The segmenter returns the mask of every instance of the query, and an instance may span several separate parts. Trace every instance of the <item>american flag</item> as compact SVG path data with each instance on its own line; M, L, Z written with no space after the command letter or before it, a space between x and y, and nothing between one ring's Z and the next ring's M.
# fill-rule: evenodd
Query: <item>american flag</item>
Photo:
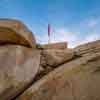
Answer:
M50 37L51 31L51 27L49 23L48 25L48 37Z

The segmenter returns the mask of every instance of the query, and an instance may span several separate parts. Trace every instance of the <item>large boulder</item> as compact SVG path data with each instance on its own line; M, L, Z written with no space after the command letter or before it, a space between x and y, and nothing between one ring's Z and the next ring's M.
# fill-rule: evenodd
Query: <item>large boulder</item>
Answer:
M73 58L74 58L74 51L71 49L65 49L61 50L57 49L50 49L46 50L43 50L41 53L42 57L41 55L41 66L45 67L49 65L49 66L54 67L55 67L66 62L67 62Z
M33 34L27 29L25 25L23 25L20 21L14 20L3 19L1 20L0 18L0 100L11 100L21 93L32 83L34 78L38 72L39 71L40 63L40 50L35 49L36 47L35 40Z
M66 43L62 43L52 44L42 46L36 45L34 37L28 29L21 22L14 20L3 19L1 20L0 21L0 100L100 100L100 40L90 43L85 44L77 47L73 49L68 49Z
M98 40L96 41L87 43L79 46L75 48L74 49L74 50L76 54L76 55L80 56L86 54L90 53L88 54L93 53L94 53L98 51L100 51L100 40Z
M21 21L9 19L0 19L0 44L9 44L9 43L22 45L31 47L36 48L36 43L35 38L32 33Z
M37 73L39 69L40 57L40 51L31 49L31 48L24 47L22 46L11 45L8 45L4 46L0 46L0 100L10 100L15 97L19 94L20 94L20 92L24 91L25 87L26 89L27 87L33 80Z
M81 56L77 56L77 58L70 61L59 66L53 71L48 74L37 81L26 90L23 94L16 98L18 99L15 100L100 100L100 48L95 46L93 46L94 44L94 41L93 43L89 43L88 47L89 47L88 51L91 51L90 53L88 52L80 53L86 48L87 44L82 46L81 47L80 51L79 51L78 55L82 55ZM99 43L100 43L99 41L97 42L95 42L95 45ZM80 49L76 48L75 47L75 51ZM98 50L96 49L98 48ZM91 50L92 48L92 51Z
M68 48L67 44L68 46L67 42L59 42L57 43L52 43L41 45L38 44L37 47L39 49L45 49L43 50L50 49L59 49L64 50L62 49L67 49Z

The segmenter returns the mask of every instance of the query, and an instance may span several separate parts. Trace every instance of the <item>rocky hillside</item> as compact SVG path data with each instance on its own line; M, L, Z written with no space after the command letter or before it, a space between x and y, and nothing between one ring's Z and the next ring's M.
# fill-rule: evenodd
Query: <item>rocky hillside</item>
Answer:
M85 44L84 44L72 49L67 47L68 44L64 42L63 43L59 43L43 45L36 44L35 37L31 35L33 34L20 22L15 20L0 20L0 100L100 100L100 40Z
M100 41L97 41L90 43L79 46L71 50L72 49L50 49L46 50L44 49L41 54L41 60L40 67L41 69L40 74L39 74L35 77L39 79L37 80L35 80L27 90L18 97L17 98L16 100L100 100Z

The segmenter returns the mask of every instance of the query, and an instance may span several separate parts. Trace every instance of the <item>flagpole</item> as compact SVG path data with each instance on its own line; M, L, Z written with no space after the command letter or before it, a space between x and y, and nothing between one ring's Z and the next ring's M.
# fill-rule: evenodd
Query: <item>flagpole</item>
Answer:
M51 30L50 24L48 24L48 44L50 44L50 36L51 32L50 34Z
M48 36L48 44L50 44L50 36Z
M54 42L56 40L55 37L55 30L53 30L54 38Z

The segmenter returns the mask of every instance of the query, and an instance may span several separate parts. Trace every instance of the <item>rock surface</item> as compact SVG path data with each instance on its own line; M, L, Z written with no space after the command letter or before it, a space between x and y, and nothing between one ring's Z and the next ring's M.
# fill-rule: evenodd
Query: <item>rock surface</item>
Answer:
M94 44L95 43L95 45L100 43L100 41L97 41L97 42L89 43L88 46L90 51L87 54L87 51L85 51L84 54L80 52L83 52L83 50L87 50L85 49L87 45L88 44L81 46L82 49L79 49L80 47L77 47L75 50L75 51L80 50L78 53L78 57L75 59L65 63L66 64L61 65L53 71L48 74L40 79L41 80L37 81L28 89L20 96L15 100L100 100L100 47L98 46L93 46ZM98 51L97 49L98 47ZM91 50L92 48L92 52ZM79 56L80 55L82 56Z
M78 46L79 47L74 48L74 50L76 53L76 55L80 55L78 56L90 53L94 53L100 51L100 40L98 40L93 42L92 42Z
M54 49L51 49L47 50L43 50L41 54L42 55L41 60L41 66L45 66L44 67L48 66L55 67L61 64L63 64L63 63L68 61L72 59L73 57L74 59L74 51L71 49L65 49L61 50L57 49L56 50Z
M35 39L31 32L30 32L24 24L19 21L15 20L2 19L2 21L0 18L0 100L10 100L14 98L26 89L33 80L37 73L38 73L40 65L40 52L42 51L34 49L36 48L36 46Z
M45 49L43 50L48 49L67 49L68 47L67 48L67 43L65 42L62 42L58 43L53 43L42 45L37 45L37 48L40 49Z
M45 45L40 45L40 46L35 43L35 39L31 32L19 21L13 20L2 20L4 19L0 20L0 100L100 100L100 40L85 44L79 46L73 49L68 49L66 43L60 43Z
M39 67L40 59L40 51L36 50L32 50L31 48L26 48L26 47L10 45L5 45L7 46L0 46L0 100L10 100L16 96L26 88L33 80L38 71Z
M9 44L9 43L22 45L29 46L35 48L36 48L36 44L35 37L33 36L31 31L21 22L17 20L7 19L0 19L0 44Z

